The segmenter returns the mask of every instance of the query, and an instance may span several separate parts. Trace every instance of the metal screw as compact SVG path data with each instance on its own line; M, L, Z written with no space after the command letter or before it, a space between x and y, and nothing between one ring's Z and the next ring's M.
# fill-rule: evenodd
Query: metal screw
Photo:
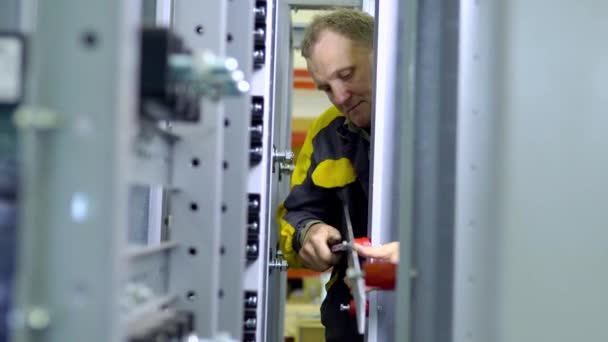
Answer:
M257 246L253 244L248 244L246 247L246 252L249 253L257 253Z
M257 103L257 102L252 104L252 111L257 112L262 111L263 109L263 107L261 103Z
M261 19L265 18L266 14L265 8L263 7L257 7L255 8L254 9L254 14L257 19Z
M248 296L246 300L246 305L249 306L257 306L257 296Z
M255 328L257 324L257 320L254 318L248 318L244 323L245 327L249 329L253 329Z
M247 230L254 231L258 231L258 224L257 222L253 222L249 224L248 224L247 228L249 229Z
M263 28L259 28L254 31L254 38L259 41L263 41L265 38L265 31Z
M409 274L410 278L416 278L418 276L418 272L417 270L412 268L411 270L410 268Z

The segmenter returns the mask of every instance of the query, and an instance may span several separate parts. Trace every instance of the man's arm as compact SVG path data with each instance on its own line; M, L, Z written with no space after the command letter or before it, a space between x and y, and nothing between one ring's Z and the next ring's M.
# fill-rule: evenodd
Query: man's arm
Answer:
M326 223L331 221L337 199L333 191L316 186L308 176L300 183L294 184L289 195L279 208L278 215L278 220L280 228L280 235L281 249L291 267L304 267L319 271L323 271L337 263L337 256L332 253L329 248L330 245L341 241L341 235L337 229ZM306 155L300 155L295 169L307 164L302 159ZM310 168L314 168L314 163L311 164Z
M308 132L303 146L299 154L294 171L291 178L291 190L288 196L278 209L277 216L280 232L280 246L284 256L291 267L305 267L320 271L325 270L337 262L337 257L329 250L329 245L340 241L341 237L339 231L330 225L335 214L335 207L339 202L334 189L324 188L316 185L311 178L317 164L313 147L313 140L319 132L341 113L334 108L326 112L316 121Z

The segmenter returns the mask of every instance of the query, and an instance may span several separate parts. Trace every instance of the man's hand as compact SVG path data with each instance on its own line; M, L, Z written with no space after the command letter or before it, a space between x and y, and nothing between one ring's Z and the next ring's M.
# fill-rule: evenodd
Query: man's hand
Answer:
M399 251L400 247L399 242L392 242L379 246L365 246L358 244L354 243L354 248L357 252L359 256L364 257L377 259L381 261L387 261L393 263L399 263Z
M331 252L330 246L341 241L341 234L337 229L329 225L322 223L318 223L311 226L306 234L305 239L299 252L299 257L307 268L321 272L325 271L334 265L338 263L340 256Z

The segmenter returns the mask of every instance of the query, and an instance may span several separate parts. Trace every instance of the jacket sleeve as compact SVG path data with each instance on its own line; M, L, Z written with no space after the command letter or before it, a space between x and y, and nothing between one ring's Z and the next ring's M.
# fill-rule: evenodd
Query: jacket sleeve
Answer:
M333 189L322 188L314 184L311 175L317 164L313 150L312 141L317 131L313 127L308 133L298 157L294 171L291 178L291 190L284 202L278 208L277 216L280 233L280 247L285 258L291 267L304 267L297 255L300 248L300 234L311 221L319 221L332 224L332 208L335 204L336 195Z

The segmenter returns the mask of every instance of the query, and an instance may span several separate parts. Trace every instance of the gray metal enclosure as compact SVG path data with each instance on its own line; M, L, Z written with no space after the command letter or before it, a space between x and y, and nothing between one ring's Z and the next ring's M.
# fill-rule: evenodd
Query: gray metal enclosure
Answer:
M608 95L604 87L608 74L608 48L606 44L608 3L604 1L522 1L481 2L463 0L461 4L457 201L456 278L453 341L529 342L534 341L607 341L608 273L604 269L608 259L608 213L606 209L608 160L606 149L608 145Z
M607 341L606 317L608 274L603 269L608 260L608 213L606 209L608 158L604 150L608 144L608 95L604 88L608 73L607 21L608 3L591 0L568 2L514 0L490 2L461 0L457 11L445 2L430 18L424 15L431 1L406 1L399 4L398 20L402 26L396 39L401 47L396 53L395 86L397 95L395 111L401 134L392 139L395 147L384 166L395 170L392 209L384 211L400 227L401 259L397 307L394 311L401 322L395 325L395 341L521 342L544 341ZM453 134L447 129L436 139L423 129L456 108L455 149L453 220L453 284L447 294L444 287L423 286L426 278L446 279L446 263L429 263L428 255L442 256L439 244L427 244L419 238L450 228L439 226L441 216L436 216L433 224L424 224L424 218L429 218L429 198L423 184L446 187L446 182L425 183L424 179L447 172L438 163L426 168L421 166L434 152L420 154L420 147L447 140ZM458 65L444 71L456 70L452 106L434 115L429 101L440 107L450 102L446 97L433 97L433 88L440 89L452 80L446 73L433 78L427 67L438 56L446 56L455 41L447 38L448 29L439 38L444 40L436 54L429 56L429 23L440 14L458 13L444 25L457 33L457 55L450 55ZM449 192L430 202L449 213ZM435 327L435 340L424 333L427 327ZM439 316L427 315L431 310L446 310ZM435 128L448 127L443 119ZM420 303L429 299L430 306L420 307ZM450 65L449 61L443 60L437 67ZM451 316L451 323L439 318ZM452 333L438 337L450 328Z

